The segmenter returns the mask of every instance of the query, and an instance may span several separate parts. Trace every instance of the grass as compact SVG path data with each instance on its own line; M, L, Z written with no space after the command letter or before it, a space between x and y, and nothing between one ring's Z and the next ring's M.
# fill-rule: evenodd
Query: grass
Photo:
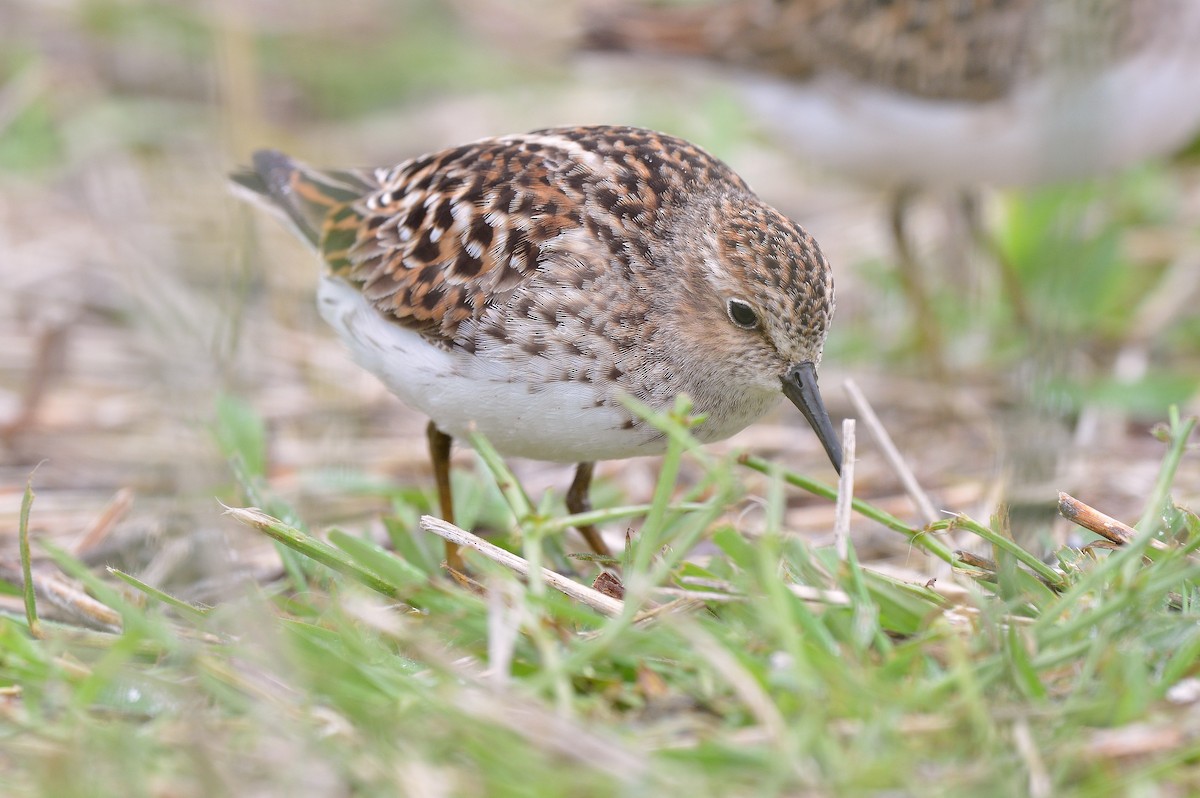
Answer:
M278 143L348 161L393 156L448 142L456 119L498 133L606 113L692 136L742 168L754 133L727 92L615 103L609 88L566 101L530 36L509 59L470 38L440 4L299 6L281 20L271 4L199 10L161 0L90 0L51 16L18 10L1 65L0 176L12 192L1 267L20 313L0 314L8 347L5 405L24 389L26 329L13 320L60 300L68 282L85 292L67 366L48 366L53 382L49 409L5 447L3 496L22 496L16 535L0 560L0 794L13 796L428 795L1182 795L1200 792L1200 624L1196 623L1200 522L1171 495L1195 496L1192 422L1172 416L1163 427L1158 477L1127 481L1142 495L1140 508L1099 508L1138 522L1136 542L1119 550L1063 548L1051 568L1012 540L1003 522L955 515L924 528L859 498L855 530L880 525L902 545L955 565L951 579L929 585L895 579L852 548L846 559L789 533L797 493L833 500L836 490L782 465L786 452L718 456L693 446L686 407L659 421L674 441L662 470L636 500L599 484L592 514L570 518L552 501L534 502L484 440L475 474L455 473L458 520L533 566L528 579L474 552L466 554L479 594L452 582L439 567L442 545L420 519L430 510L426 493L395 484L398 465L361 447L343 458L359 470L323 471L287 449L319 447L321 436L387 439L396 431L368 414L296 309L277 305L298 296L311 317L311 297L301 269L228 276L229 262L240 262L218 177L253 147ZM1002 197L995 246L1011 260L1033 311L1054 323L1053 336L1015 325L1013 308L993 290L964 302L953 281L938 281L940 321L973 376L998 380L1040 343L1062 336L1039 376L1058 411L1116 405L1127 412L1124 434L1095 445L1110 460L1120 460L1122 486L1143 456L1142 425L1197 389L1200 319L1177 287L1193 266L1194 166L1185 160L1096 184ZM57 541L74 540L82 485L133 487L208 567L217 599L203 606L138 567L89 568ZM887 300L898 293L888 257L836 264L843 303L827 352L827 364L909 376L919 360ZM559 591L538 565L568 576L582 596L600 569L595 559L568 555L562 541L573 521L636 529L618 563L624 600L592 607ZM224 513L279 543L277 579L249 579L224 555L225 538L204 535ZM312 519L343 516L303 503L285 485L297 471L321 496L370 493L391 503L382 525L330 528ZM993 454L978 441L942 433L926 447L940 479ZM229 463L213 475L181 431L197 429L194 414L211 419L211 448ZM824 226L821 183L775 178ZM991 564L970 565L948 543L951 529L990 548ZM97 186L144 186L148 206L91 197ZM742 524L736 511L765 482L762 531ZM898 413L945 388L900 383ZM133 300L96 275L123 275L149 293ZM162 284L129 269L131 256L145 257ZM188 372L174 394L147 388ZM140 355L114 358L106 334ZM191 322L193 309L209 307L219 322ZM1145 371L1114 366L1140 353ZM265 334L264 317L293 315ZM119 214L97 213L97 204L129 206ZM824 243L839 224L812 229Z
M1200 660L1199 518L1169 502L1169 488L1195 420L1170 419L1161 473L1134 543L1118 551L1064 551L1058 569L1048 569L995 530L962 518L900 533L942 555L935 530L956 524L992 542L999 566L994 574L958 564L969 590L952 600L927 586L903 583L781 532L785 483L828 496L830 489L750 457L714 457L694 448L683 406L659 422L673 440L651 505L634 509L643 519L619 570L627 592L617 611L606 616L563 596L534 572L527 581L468 550L467 563L485 592L465 590L441 573L425 531L393 523L391 552L361 536L335 530L320 536L253 510L229 511L287 548L295 566L274 585L238 584L219 607L193 607L118 571L100 577L56 549L47 550L57 565L122 618L119 634L13 614L0 619L0 680L4 682L2 770L6 794L79 795L237 794L285 789L301 794L659 795L908 794L939 795L1091 795L1136 793L1165 785L1187 793L1200 781L1200 743L1185 722ZM558 534L571 521L536 508L485 441L476 441L483 465L504 496L509 519L492 539L527 559L589 582L598 566L564 557ZM752 541L724 518L748 467L773 473L765 534ZM225 406L217 435L250 463L261 454L261 428ZM672 504L678 465L686 457L704 474L683 506ZM696 561L684 558L699 540L712 540L717 553ZM240 467L246 495L267 498L248 470ZM888 519L879 509L860 502L858 512Z

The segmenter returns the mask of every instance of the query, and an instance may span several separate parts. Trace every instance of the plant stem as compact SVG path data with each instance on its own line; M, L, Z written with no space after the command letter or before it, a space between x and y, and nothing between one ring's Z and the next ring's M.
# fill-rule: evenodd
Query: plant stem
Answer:
M894 516L860 499L854 499L851 505L853 510L860 514L908 537L911 543L924 549L931 554L950 564L955 564L955 558L951 549L929 533L935 530L935 526L931 525L920 529L910 526ZM753 470L769 475L776 469L787 483L813 494L835 502L837 497L837 489L791 470L777 466L752 455L744 454L738 457L739 463Z

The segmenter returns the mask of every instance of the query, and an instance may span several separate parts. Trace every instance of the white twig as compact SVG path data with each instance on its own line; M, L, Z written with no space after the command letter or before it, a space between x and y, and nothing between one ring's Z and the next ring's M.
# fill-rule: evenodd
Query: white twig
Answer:
M854 485L855 431L855 418L843 419L842 430L842 468L840 473L834 532L837 552L839 559L844 560L848 557L849 543L849 528Z
M511 676L511 666L520 631L523 606L519 595L520 587L513 583L493 579L487 590L488 622L488 667L486 675L495 689L502 690L508 686Z
M788 584L788 589L800 599L809 602L839 606L849 606L850 596L841 590L824 590L806 585ZM700 601L724 603L739 602L746 600L746 596L738 592L727 592L707 591L676 588L658 588L655 595L666 595Z
M1018 754L1025 763L1028 774L1028 795L1032 798L1047 798L1053 794L1052 782L1031 732L1028 722L1023 718L1015 722L1013 728L1013 738Z
M419 523L422 529L460 546L467 547L523 576L528 576L530 570L528 561L494 545L465 530L434 517L422 516ZM555 589L603 614L615 617L624 611L624 602L610 597L590 587L580 584L546 568L541 568L541 574L544 582Z
M839 590L825 590L804 585L794 584L787 584L788 589L799 598L804 601L840 606L849 606L851 602L848 594Z
M880 447L887 461L900 480L907 494L913 502L925 523L932 523L941 517L926 494L917 481L911 469L902 456L863 393L852 379L846 379L843 385L858 415L864 422Z

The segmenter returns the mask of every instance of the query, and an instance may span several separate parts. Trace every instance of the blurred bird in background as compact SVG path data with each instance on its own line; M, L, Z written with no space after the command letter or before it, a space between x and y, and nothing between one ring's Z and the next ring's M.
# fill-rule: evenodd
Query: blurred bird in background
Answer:
M1015 318L1029 336L1029 357L1015 373L1020 396L1005 434L1013 521L1026 494L1042 514L1053 496L1058 457L1071 437L1061 420L1062 404L1043 387L1067 370L1071 346L1050 315L1029 310L1014 270L981 226L969 197L974 186L1023 187L1057 184L1103 176L1182 147L1200 126L1200 2L1189 0L729 0L725 2L665 5L593 4L584 22L584 41L588 49L681 59L710 66L731 82L748 111L785 146L819 165L890 191L890 219L902 287L914 317L915 338L927 370L943 375L946 347L926 268L915 255L906 230L906 213L917 190L953 191L965 198L967 228L1000 267L1000 281ZM1065 269L1052 296L1038 296L1040 309L1070 301L1075 276Z

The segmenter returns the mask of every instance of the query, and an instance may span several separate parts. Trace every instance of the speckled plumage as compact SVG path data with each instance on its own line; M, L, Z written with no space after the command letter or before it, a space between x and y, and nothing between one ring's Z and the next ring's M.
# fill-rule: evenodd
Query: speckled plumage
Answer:
M458 437L474 426L503 453L569 463L656 453L666 446L660 434L630 413L619 400L625 393L657 409L667 409L678 393L687 393L707 418L696 431L705 442L728 437L763 415L784 392L805 411L837 465L836 441L815 389L815 373L833 310L833 284L827 263L811 235L759 200L727 166L686 141L645 130L615 127L557 128L479 141L410 160L392 169L316 172L270 150L255 154L254 171L234 178L281 210L321 253L328 267L319 292L320 310L363 364L405 402L427 414L443 432ZM737 326L729 301L748 304L758 319L750 330Z
M965 185L980 181L1016 185L1078 178L1117 169L1181 145L1200 123L1200 4L1191 0L738 0L655 8L644 2L604 6L588 20L585 40L591 48L691 57L723 65L732 73L750 107L772 128L816 162L876 183Z
M837 71L861 81L927 99L989 101L1008 95L1020 82L1057 67L1090 68L1119 60L1150 44L1160 19L1178 0L772 0L727 0L716 3L658 8L627 6L593 15L587 36L592 47L698 56L802 80Z

